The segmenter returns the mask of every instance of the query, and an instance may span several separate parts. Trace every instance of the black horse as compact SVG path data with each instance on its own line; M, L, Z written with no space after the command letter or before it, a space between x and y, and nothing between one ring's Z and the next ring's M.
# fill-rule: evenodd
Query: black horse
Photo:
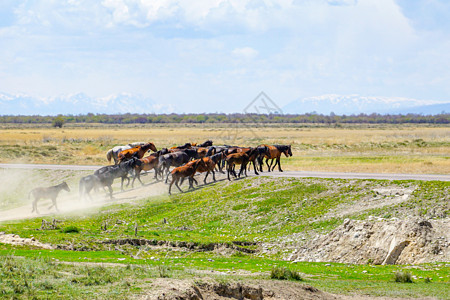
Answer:
M81 178L79 182L79 191L80 199L83 200L86 198L86 194L88 196L91 201L93 199L92 198L90 194L93 188L96 192L101 185L99 177L93 174L92 174Z
M176 167L182 166L183 165L190 161L191 157L184 151L178 151L180 152L176 152L163 155L159 157L158 168L158 175L159 173L163 179L164 177L165 172L167 174L165 183L166 182L167 184L169 173L170 175L169 169L171 166ZM191 150L194 151L196 154L196 150Z
M128 177L128 173L136 167L134 166L139 166L143 163L138 159L134 157L127 161L122 162L117 165L112 165L103 167L95 171L94 173L98 178L100 182L100 185L104 187L107 186L109 190L110 198L113 199L112 192L112 185L115 178L121 177L121 191L123 191L123 183L126 178L127 180L127 187L131 181Z
M210 140L205 141L204 143L196 145L198 147L209 147L213 145L213 142Z

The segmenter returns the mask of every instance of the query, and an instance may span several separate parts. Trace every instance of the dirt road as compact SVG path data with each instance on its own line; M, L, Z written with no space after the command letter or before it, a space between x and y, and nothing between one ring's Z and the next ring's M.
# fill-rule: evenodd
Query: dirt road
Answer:
M293 177L300 178L307 177L330 178L353 179L375 179L398 180L419 180L430 181L434 180L439 181L450 181L450 175L428 174L403 174L381 173L354 173L332 172L293 171L286 171L281 173L277 171L273 172L263 172L262 175L276 177ZM0 164L0 168L31 169L79 170L96 170L102 166L82 165L57 165L35 164ZM253 175L253 170L248 173Z
M41 215L31 214L31 204L24 206L6 210L0 210L0 222L3 221L23 219L46 216L52 216L56 214L76 213L78 211L81 213L88 213L86 210L93 212L102 206L114 203L132 203L138 200L152 196L168 193L168 185L160 181L156 183L153 179L153 172L142 174L142 179L145 184L143 187L138 181L133 189L128 188L123 192L118 191L120 187L120 180L116 180L114 184L114 199L110 200L103 191L96 193L92 193L94 199L91 201L87 200L83 201L79 199L78 188L72 188L71 193L62 193L58 198L58 206L60 210L58 213L53 209L47 209L49 202L45 200L40 201L38 204ZM264 176L281 177L294 177L298 178L307 177L330 178L357 179L376 179L399 180L429 180L450 181L450 175L405 174L385 174L363 173L343 173L321 172L298 171L277 172L264 172L260 174ZM11 169L40 169L63 170L71 170L75 171L90 170L94 171L102 166L60 165L26 164L0 164L0 168ZM223 174L216 173L217 180L226 180L226 176ZM247 175L254 176L253 171L249 171ZM178 193L174 186L173 192ZM186 186L182 186L183 190L186 190ZM210 177L208 183L213 179Z

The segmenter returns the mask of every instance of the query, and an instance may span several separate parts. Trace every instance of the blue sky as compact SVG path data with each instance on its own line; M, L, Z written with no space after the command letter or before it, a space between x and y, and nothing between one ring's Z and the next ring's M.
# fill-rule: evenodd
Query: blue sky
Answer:
M170 105L178 112L225 112L240 111L260 92L264 90L280 107L296 99L331 94L410 98L450 102L450 0L282 0L278 1L226 0L177 1L173 0L113 0L93 1L75 0L31 1L1 0L0 5L0 92L15 94L21 93L45 98L78 93L84 93L92 97L106 97L113 94L126 93L136 94L160 104Z

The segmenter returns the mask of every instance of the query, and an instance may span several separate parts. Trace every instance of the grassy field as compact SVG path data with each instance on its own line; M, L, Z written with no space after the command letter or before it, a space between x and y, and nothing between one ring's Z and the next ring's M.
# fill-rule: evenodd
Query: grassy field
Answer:
M448 263L423 264L414 266L390 266L313 263L309 262L294 263L284 260L287 250L298 246L299 241L293 241L292 237L299 233L306 237L329 231L341 224L344 218L363 219L370 215L385 218L419 215L429 218L445 218L450 213L449 200L450 183L442 182L321 179L311 178L307 179L255 177L232 182L224 181L204 186L190 193L157 196L130 203L116 204L66 215L56 215L0 224L0 231L17 234L22 237L33 237L41 242L58 245L59 250L36 249L32 247L1 244L0 292L7 297L57 297L63 295L80 299L94 295L119 299L144 292L154 278L190 279L212 277L220 281L233 281L270 280L270 272L275 267L284 267L300 272L303 282L332 293L395 297L426 297L449 298L450 267ZM415 186L415 191L407 202L353 212L336 213L340 208L364 201L376 187L407 188ZM398 283L394 281L396 272L409 272L415 283ZM151 240L154 246L110 242L116 240L137 239ZM54 219L61 221L55 229L41 230L42 218L50 222ZM231 245L238 245L241 250L236 250Z
M213 184L203 185L192 192L167 196L167 186L157 190L157 184L131 190L136 194L154 188L156 192L83 210L76 191L79 178L92 172L87 171L13 170L0 169L0 210L32 210L27 195L31 188L67 181L73 190L60 196L77 211L63 214L52 214L16 221L0 222L0 232L11 233L56 246L52 251L33 246L0 244L0 298L23 299L37 298L112 299L133 298L152 289L157 279L199 281L211 278L217 282L272 282L271 272L276 268L282 267L301 274L301 284L308 284L325 291L338 294L395 297L434 297L440 299L450 299L450 266L447 261L430 264L385 266L366 264L361 265L309 262L294 263L285 259L292 251L318 235L329 232L342 224L345 218L364 220L371 216L387 219L420 216L429 219L446 219L450 213L450 182L440 182L368 180L271 178L262 176L233 181L222 180ZM294 157L282 159L283 169L290 170L362 172L450 174L450 127L425 125L415 126L355 125L340 127L286 124L282 126L230 128L227 124L213 125L167 125L161 126L139 125L71 125L61 129L3 124L0 133L0 163L33 163L106 165L105 152L113 146L136 141L153 141L158 148L211 139L216 144L257 145L262 143L275 144L292 144ZM399 203L386 201L382 206L370 207L366 202L378 188L415 188L408 201ZM398 272L410 274L413 283L394 282ZM56 229L42 229L42 220L51 221L58 220ZM117 180L114 186L116 194L120 184ZM139 245L136 241L144 240L146 245Z
M171 124L162 126L148 125L68 125L61 129L42 126L36 127L4 125L0 133L0 163L37 163L90 164L107 165L106 151L114 146L136 141L153 141L158 148L183 144L187 142L202 142L208 139L213 140L216 145L227 144L255 146L262 143L273 144L291 144L294 156L290 158L283 158L283 164L287 170L398 173L450 174L450 131L448 126L416 125L354 125L342 127L329 127L300 124L287 124L283 126L258 127L254 126L236 127L230 124L212 125L183 125Z

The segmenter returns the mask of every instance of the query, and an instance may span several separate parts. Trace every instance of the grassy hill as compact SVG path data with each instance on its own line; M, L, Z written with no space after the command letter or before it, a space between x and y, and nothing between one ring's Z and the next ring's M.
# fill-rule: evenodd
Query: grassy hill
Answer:
M437 219L449 218L449 182L319 179L253 177L231 182L226 180L200 187L192 192L169 196L161 195L130 203L114 204L95 210L78 212L68 215L56 215L0 224L0 231L17 234L21 237L33 237L43 243L48 243L57 246L54 250L35 249L31 246L15 246L0 243L0 253L9 259L0 276L7 276L9 265L20 274L21 282L1 281L0 290L11 296L15 286L23 288L22 296L29 295L24 282L35 282L34 295L54 295L59 291L69 292L71 285L77 285L88 294L100 292L113 298L115 290L119 298L130 293L137 293L146 287L144 277L193 278L206 270L213 275L219 272L220 278L246 280L253 278L268 279L274 267L285 267L301 272L305 282L330 292L341 293L360 293L389 296L434 296L445 298L450 296L444 287L449 281L450 268L448 264L421 265L417 267L303 263L294 264L285 260L287 254L318 234L329 232L342 224L345 218L366 220L369 216L384 218L420 216ZM55 282L53 272L43 274L52 288L48 290L36 287L41 279L33 277L23 270L43 267L48 263L55 264L55 260L80 263L120 263L125 271L110 276L107 282L102 281L86 283L85 279L72 281L89 271L93 266L57 266L68 275ZM407 287L393 282L393 272L405 270L415 276L415 283ZM41 230L42 218L51 223L56 218L58 228ZM396 193L379 192L386 191L408 191L408 197L400 198ZM133 265L141 271L132 272L125 265ZM118 282L129 282L133 289L122 286ZM71 290L75 299L83 295ZM433 283L426 283L425 278L431 278ZM26 258L21 260L17 256Z

